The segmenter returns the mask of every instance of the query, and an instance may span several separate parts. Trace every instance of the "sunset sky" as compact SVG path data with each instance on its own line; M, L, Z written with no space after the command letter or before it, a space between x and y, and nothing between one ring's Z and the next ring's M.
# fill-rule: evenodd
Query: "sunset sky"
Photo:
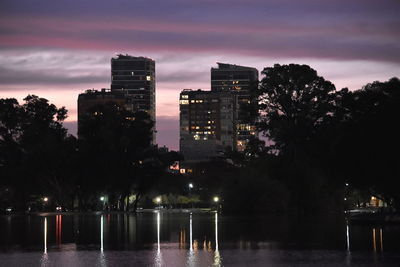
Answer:
M156 61L157 138L159 145L166 145L172 149L178 149L179 132L178 127L178 95L183 88L210 89L210 68L220 62L256 67L260 70L276 63L297 63L310 65L321 75L335 84L337 89L347 87L353 90L375 80L385 81L394 76L400 77L400 0L351 0L309 0L305 1L281 0L145 0L96 0L0 0L0 98L14 97L20 100L29 94L35 94L48 99L58 106L66 106L70 115L65 124L74 135L76 131L76 105L78 94L89 88L99 89L110 87L110 59L118 53L150 57Z

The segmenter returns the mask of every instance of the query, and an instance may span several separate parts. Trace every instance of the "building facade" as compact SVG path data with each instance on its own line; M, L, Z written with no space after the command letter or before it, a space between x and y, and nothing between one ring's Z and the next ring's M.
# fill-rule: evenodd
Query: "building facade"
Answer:
M128 55L123 55L121 54L111 59L111 91L114 92L116 91L121 92L127 97L126 109L133 111L144 111L148 113L153 121L155 122L156 115L155 112L156 108L155 97L155 61L146 57L135 57Z
M234 130L232 134L234 145L234 149L238 151L244 151L249 141L255 136L257 136L257 131L255 125L250 124L245 116L249 116L245 110L247 106L256 104L257 100L255 93L258 87L258 70L255 68L223 63L217 63L218 67L216 68L211 68L211 91L216 92L230 92L233 96L233 126Z
M234 130L231 118L233 97L229 92L223 93L209 91L185 89L180 94L180 151L183 155L186 162L200 162L223 157L225 150L233 145L233 140L230 133Z

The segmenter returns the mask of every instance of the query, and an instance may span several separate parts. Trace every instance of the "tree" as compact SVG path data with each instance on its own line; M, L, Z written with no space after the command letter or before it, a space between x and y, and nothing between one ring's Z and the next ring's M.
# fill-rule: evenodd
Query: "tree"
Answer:
M48 100L34 95L29 95L24 99L25 103L21 105L14 99L1 99L0 131L1 169L3 179L2 183L15 189L18 194L20 209L27 203L28 197L33 194L41 195L46 194L51 194L55 202L63 202L62 196L68 182L67 168L67 151L73 153L71 149L67 149L73 144L73 137L67 136L67 130L63 127L62 123L66 117L67 111L64 107L58 109L54 104L49 104Z
M274 144L274 148L279 150L282 153L294 159L304 156L309 148L311 141L318 136L320 129L329 121L332 116L335 109L334 101L335 99L335 87L332 83L317 75L315 70L306 65L298 65L296 64L284 65L277 64L272 67L264 68L262 74L266 76L262 79L260 86L261 95L260 99L261 117L259 126L264 133Z
M368 190L370 194L384 199L388 203L392 203L400 208L400 195L397 189L398 184L397 180L400 175L399 159L396 155L400 150L400 131L395 123L398 119L400 112L400 82L398 78L393 78L386 82L375 82L368 84L359 90L349 93L346 101L342 102L342 110L345 115L340 130L340 138L335 147L335 151L336 161L340 163L338 166L342 174L353 187L364 190Z
M102 105L97 105L88 110L87 114L83 116L80 122L79 139L79 145L81 168L82 172L78 181L81 197L85 203L91 198L97 199L96 194L107 193L111 196L112 202L117 203L115 206L122 210L129 211L129 203L128 199L131 194L135 194L135 199L133 203L133 210L136 211L137 205L143 195L150 191L164 176L166 169L175 161L179 159L178 153L170 152L163 153L152 144L152 133L154 124L146 112L132 112L125 109L112 102Z

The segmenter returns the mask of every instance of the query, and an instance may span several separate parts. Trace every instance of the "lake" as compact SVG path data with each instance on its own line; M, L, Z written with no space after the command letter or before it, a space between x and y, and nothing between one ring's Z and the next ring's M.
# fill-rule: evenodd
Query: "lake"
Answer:
M298 219L278 217L231 217L213 213L177 213L158 211L140 213L136 215L123 213L61 214L14 215L0 216L0 266L177 266L347 266L400 266L400 225L377 226L348 224L344 218L310 218Z

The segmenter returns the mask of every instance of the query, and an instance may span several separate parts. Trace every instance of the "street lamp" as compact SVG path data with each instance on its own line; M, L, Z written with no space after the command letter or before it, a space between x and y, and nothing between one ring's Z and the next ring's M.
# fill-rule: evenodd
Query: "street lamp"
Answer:
M104 212L105 204L105 198L106 197L102 196L101 195L100 200L102 202L102 206L104 206L102 208Z
M43 211L46 211L46 204L48 203L49 199L48 197L43 197L43 201L42 208Z
M189 194L191 205L192 210L193 208L193 203L191 197L192 197L191 193L191 189L193 189L194 185L193 187L193 183L189 183L188 186L189 190Z
M158 203L158 207L160 207L161 199L161 197L157 197L156 200L157 205Z
M220 199L218 196L214 196L213 198L213 202L215 203L216 208L216 212L218 212L220 208L220 207L219 203Z

